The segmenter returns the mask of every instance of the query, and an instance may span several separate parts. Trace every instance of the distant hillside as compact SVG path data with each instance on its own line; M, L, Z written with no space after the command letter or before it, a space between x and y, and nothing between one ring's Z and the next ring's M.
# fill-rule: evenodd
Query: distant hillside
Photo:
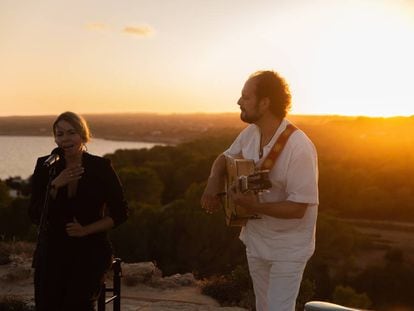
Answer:
M209 114L172 114L168 115L133 113L129 114L98 114L84 115L90 126L94 137L117 140L166 142L171 143L178 143L192 140L210 134L221 134L224 129L237 131L246 126L239 118L239 113ZM334 134L336 144L347 136L357 134L358 139L365 138L384 138L405 136L407 132L414 133L414 117L384 118L353 117L335 116L310 116L292 115L287 117L308 133L313 139L318 140ZM11 117L0 117L0 135L17 135L46 136L51 135L51 126L56 116L15 116Z
M141 141L176 143L187 141L197 138L204 134L214 132L220 129L229 128L240 128L244 126L240 120L238 114L176 114L170 115L148 114L140 114L113 114L91 115L83 115L90 125L93 136L100 138L116 140ZM0 117L0 135L31 135L36 136L51 135L51 125L57 116L42 116L22 117L15 116L11 117Z

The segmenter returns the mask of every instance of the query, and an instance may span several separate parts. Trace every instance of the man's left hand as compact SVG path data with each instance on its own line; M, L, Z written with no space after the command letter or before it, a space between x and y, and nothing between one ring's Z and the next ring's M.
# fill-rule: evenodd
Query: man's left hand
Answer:
M241 212L247 214L255 214L256 212L256 207L258 206L259 202L257 195L253 192L252 191L248 191L244 193L238 192L233 192L231 195L235 204L237 205L237 209Z

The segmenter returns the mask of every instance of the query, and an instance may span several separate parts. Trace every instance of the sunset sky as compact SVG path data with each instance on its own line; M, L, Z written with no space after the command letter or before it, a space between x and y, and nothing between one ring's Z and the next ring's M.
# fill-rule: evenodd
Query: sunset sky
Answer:
M27 115L56 114L66 110L83 113L132 112L176 113L203 112L238 112L237 100L244 82L249 74L257 70L270 69L278 71L291 84L294 114L330 114L379 116L414 115L414 0L205 0L26 0L0 0L0 115Z

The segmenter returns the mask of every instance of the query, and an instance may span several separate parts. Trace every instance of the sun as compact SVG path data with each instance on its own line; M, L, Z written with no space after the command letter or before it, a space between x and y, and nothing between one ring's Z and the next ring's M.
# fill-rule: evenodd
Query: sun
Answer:
M352 7L341 7L335 18L330 19L325 28L321 30L318 40L318 46L315 56L315 62L311 65L313 74L309 93L313 100L313 111L332 111L333 114L378 116L414 115L412 105L414 101L412 76L414 71L414 40L414 24L411 18L399 8L391 7L380 7L366 4L358 6L353 2Z

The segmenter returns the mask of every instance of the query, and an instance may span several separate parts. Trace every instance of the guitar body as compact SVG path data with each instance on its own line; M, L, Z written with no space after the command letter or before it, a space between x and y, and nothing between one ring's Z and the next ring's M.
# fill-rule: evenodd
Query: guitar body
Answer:
M232 200L230 195L228 195L233 188L237 187L238 191L244 192L249 191L255 191L255 192L267 189L271 187L271 184L268 178L268 171L257 172L254 161L251 160L226 156L226 171L227 171L225 183L225 195L223 201L226 220L226 224L229 226L244 226L249 219L258 219L258 215L245 214L238 210L237 205Z
M226 167L227 173L225 186L224 199L223 203L226 217L226 224L229 226L244 226L249 219L255 219L260 218L256 215L244 214L232 200L229 193L235 189L243 193L247 191L252 191L256 193L272 188L272 185L269 179L269 172L273 167L287 142L291 134L298 129L292 124L288 124L276 141L264 161L259 170L256 167L254 161L245 159L226 156Z

